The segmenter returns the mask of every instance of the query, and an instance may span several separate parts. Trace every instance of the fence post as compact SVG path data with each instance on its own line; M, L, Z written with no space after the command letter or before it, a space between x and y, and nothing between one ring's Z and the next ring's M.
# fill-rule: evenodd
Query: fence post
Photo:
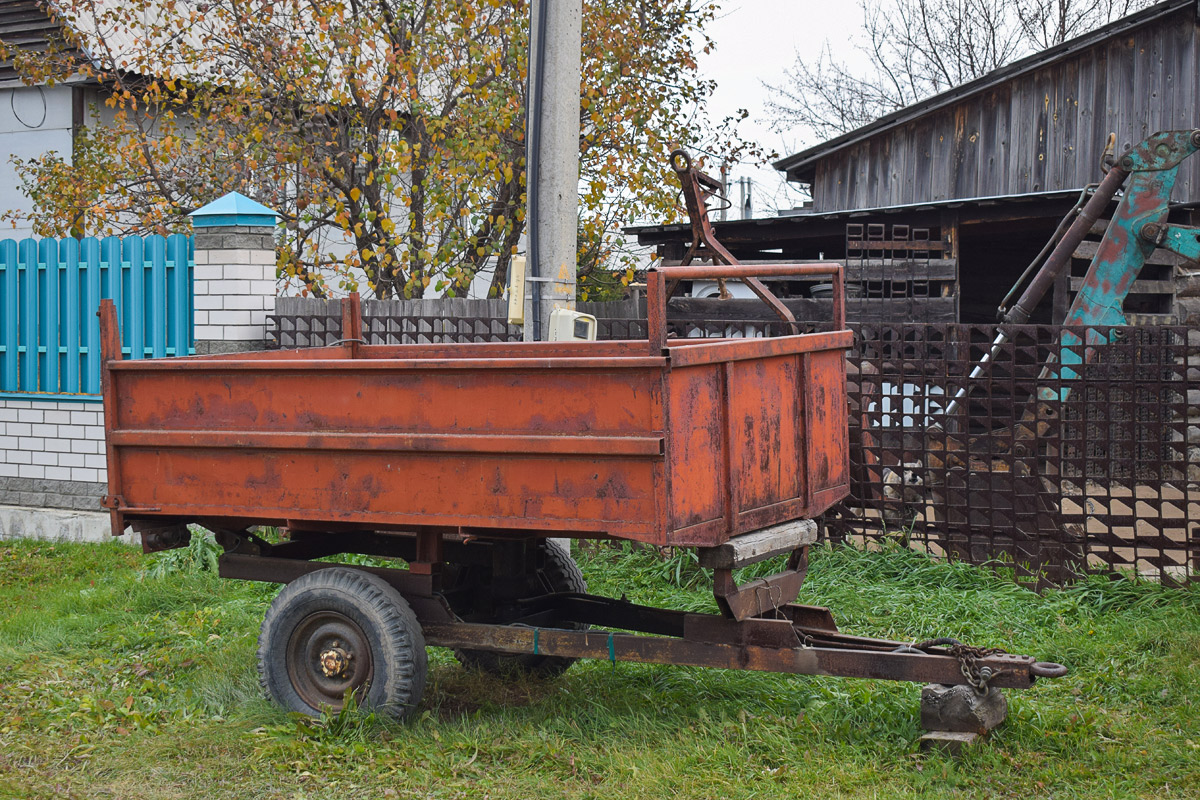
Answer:
M231 353L265 348L267 315L274 311L276 287L276 255L274 233L276 212L236 192L231 192L191 214L195 237L194 260L195 317L194 322L196 354Z

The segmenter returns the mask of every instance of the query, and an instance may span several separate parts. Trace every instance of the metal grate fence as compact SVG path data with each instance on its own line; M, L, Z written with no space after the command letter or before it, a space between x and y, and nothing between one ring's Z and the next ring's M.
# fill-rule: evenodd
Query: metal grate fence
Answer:
M1102 343L1086 354L1084 346L1062 347L1056 326L1020 326L977 381L965 378L991 347L997 327L949 324L862 326L851 361L852 496L826 522L830 537L890 537L921 545L932 552L979 562L1000 556L1014 563L1021 577L1057 583L1083 571L1125 569L1164 581L1195 580L1200 562L1200 386L1200 330L1181 327L1090 329ZM1075 371L1045 366L1048 361L1070 362L1073 354L1089 362ZM950 399L965 387L967 399L950 415Z
M392 344L521 341L521 329L506 322L506 300L362 300L363 336L367 344ZM268 316L268 336L281 348L327 346L342 341L342 320L341 299L294 298L277 298L275 313Z

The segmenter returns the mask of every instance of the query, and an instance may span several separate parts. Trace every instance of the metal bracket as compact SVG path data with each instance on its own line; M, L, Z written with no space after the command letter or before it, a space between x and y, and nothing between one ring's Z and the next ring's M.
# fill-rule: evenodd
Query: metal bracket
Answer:
M162 511L161 507L139 506L126 506L124 497L120 495L109 495L103 497L100 501L101 507L111 510L117 510L125 514L152 513L158 513Z
M526 276L526 282L543 283L557 283L565 285L573 285L573 282L569 280L555 277L539 276Z
M774 611L793 602L797 597L806 575L808 566L807 546L793 551L786 571L738 587L732 577L732 570L728 568L714 570L714 594L723 612L737 621L742 621Z
M209 529L213 531L215 540L224 548L226 554L240 554L258 556L269 556L273 547L270 543L247 530L237 531L226 529Z
M1141 227L1139 234L1144 240L1152 243L1156 246L1166 249L1191 261L1200 261L1200 228L1173 224L1163 224L1149 223Z
M167 522L152 520L139 520L131 522L132 529L141 536L143 552L148 553L186 547L190 542L192 534L187 524L178 522Z
M1177 167L1189 156L1200 149L1200 130L1190 130L1162 131L1155 133L1124 154L1118 162L1119 167L1128 172L1164 171Z

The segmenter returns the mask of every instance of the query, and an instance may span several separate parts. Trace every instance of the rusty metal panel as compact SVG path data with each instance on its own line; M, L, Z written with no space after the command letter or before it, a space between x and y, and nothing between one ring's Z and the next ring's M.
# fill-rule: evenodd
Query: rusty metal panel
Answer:
M739 514L802 497L803 473L812 472L802 449L807 445L803 422L806 406L800 399L803 393L800 383L799 356L789 356L732 363L729 375L729 423L732 466L736 477L735 512ZM809 435L820 438L820 431L811 431Z
M519 529L554 532L579 531L655 542L656 465L662 456L608 456L596 451L570 455L360 451L323 447L274 449L240 446L221 448L120 446L124 478L121 488L125 502L134 508L151 508L168 517L243 519L249 524L357 525L368 528L404 529L419 526Z
M189 359L186 371L182 362L160 361L145 369L114 370L120 393L116 422L120 429L147 430L311 431L377 433L455 433L472 436L493 433L559 435L661 435L659 385L660 369L635 366L624 369L617 358L589 369L572 369L566 359L558 369L529 368L517 358L507 359L508 366L498 367L500 360L442 359L442 368L430 368L430 361L374 359L366 348L362 359L289 360L287 364L261 359L246 364L225 360Z
M846 461L844 348L852 344L848 331L777 339L729 340L691 345L673 344L671 358L693 366L671 371L670 428L666 439L671 469L671 512L676 527L673 544L712 545L735 535L789 520L821 513L846 495L850 483ZM801 366L815 355L820 369ZM701 365L715 368L698 372ZM815 380L821 387L807 386Z
M110 369L115 390L110 437L126 476L114 491L128 508L155 509L163 515L370 525L385 528L428 525L609 533L647 540L658 538L657 497L663 493L660 371L641 366L649 359L633 358L629 370L615 364L572 370L578 359L562 359L564 369L529 369L516 358L472 368L468 358L414 371L411 361L373 361L370 357L304 363L256 360L249 371L234 361L157 362L144 370Z
M808 504L815 509L825 510L831 503L844 497L849 478L848 443L846 421L847 401L845 387L845 360L840 352L813 352L804 357L805 368L802 380L806 423L811 427L806 439L807 454L804 460L809 478Z
M676 421L667 451L670 476L669 510L672 526L677 529L685 529L703 523L723 519L728 475L724 468L726 442L720 364L705 364L672 370L668 420Z

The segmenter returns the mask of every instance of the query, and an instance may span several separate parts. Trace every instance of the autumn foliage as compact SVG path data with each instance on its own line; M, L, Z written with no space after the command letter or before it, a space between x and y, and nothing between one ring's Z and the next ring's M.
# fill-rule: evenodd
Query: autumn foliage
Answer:
M36 207L34 223L39 234L53 236L187 230L189 210L236 189L281 212L280 276L314 294L368 289L379 297L461 295L478 270L495 266L491 292L502 289L510 257L517 249L524 223L524 129L528 0L213 0L64 0L54 5L67 33L49 52L12 54L29 82L83 81L101 92L89 124L78 131L72 155L51 153L18 165ZM710 143L716 133L700 125L711 84L697 74L697 54L712 45L702 31L715 9L705 0L588 0L585 4L580 150L581 157L580 270L584 292L621 264L618 228L639 220L677 218L676 189L666 177L667 142Z

